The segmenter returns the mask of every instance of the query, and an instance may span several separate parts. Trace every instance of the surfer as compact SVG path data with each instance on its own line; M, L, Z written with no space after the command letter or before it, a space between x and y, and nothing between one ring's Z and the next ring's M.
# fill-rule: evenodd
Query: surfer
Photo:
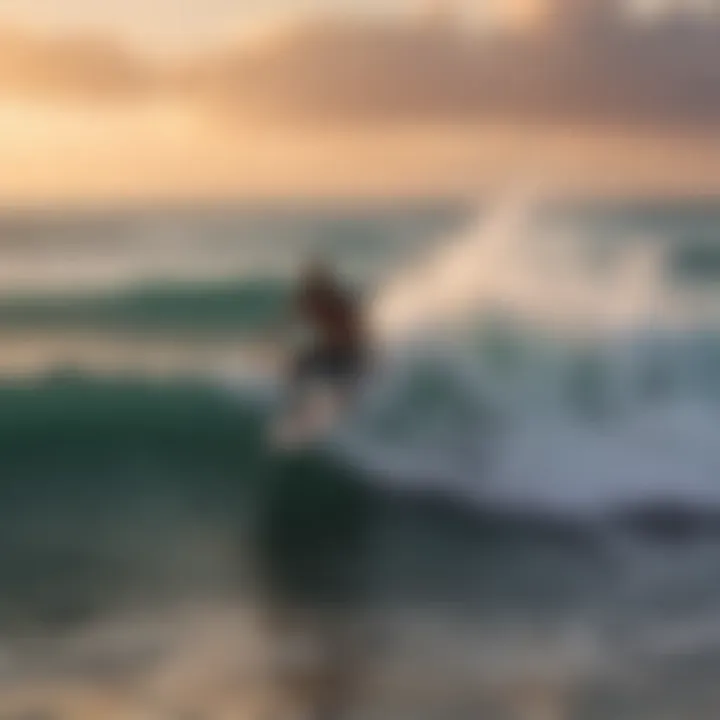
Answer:
M299 351L292 362L290 370L290 380L292 391L297 391L317 381L332 387L342 401L348 401L365 368L368 355L368 343L363 312L357 299L340 281L335 273L322 263L314 262L304 271L292 301L293 315L310 334L309 345Z

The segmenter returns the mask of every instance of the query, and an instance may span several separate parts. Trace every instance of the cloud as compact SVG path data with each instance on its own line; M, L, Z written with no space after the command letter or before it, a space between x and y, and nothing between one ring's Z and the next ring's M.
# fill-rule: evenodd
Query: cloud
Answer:
M84 98L96 100L106 98L121 98L149 92L156 86L158 79L152 67L110 39L88 35L47 36L0 26L0 96L26 96Z
M167 96L227 118L291 123L478 122L489 121L587 123L714 124L720 119L720 23L692 26L667 23L654 26L606 25L602 31L568 33L476 35L439 17L438 22L329 15L283 23L272 32L197 56L181 58L161 67L107 39L77 36L56 38L0 29L0 96L12 94L88 100Z
M490 118L612 122L711 122L720 118L720 26L709 28L658 27L652 30L624 28L593 36L477 37L446 26L328 20L296 25L290 32L251 52L241 46L199 63L195 69L194 90L246 113L265 113L273 117L356 120L476 121Z

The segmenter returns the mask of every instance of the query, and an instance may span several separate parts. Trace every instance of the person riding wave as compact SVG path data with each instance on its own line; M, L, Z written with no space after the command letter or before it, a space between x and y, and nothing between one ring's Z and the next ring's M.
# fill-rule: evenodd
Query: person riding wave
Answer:
M327 383L345 390L351 390L362 374L368 362L368 335L363 312L359 301L340 281L338 277L325 264L313 263L303 274L292 300L294 315L311 336L309 347L303 348L295 357L290 372L292 385L296 388L301 388L310 382L318 381Z

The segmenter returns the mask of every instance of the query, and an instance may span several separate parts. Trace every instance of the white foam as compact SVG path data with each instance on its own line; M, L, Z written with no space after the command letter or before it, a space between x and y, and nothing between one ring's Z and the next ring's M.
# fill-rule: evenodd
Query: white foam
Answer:
M673 286L667 275L666 243L628 236L601 269L592 261L593 239L571 234L539 235L533 222L534 203L512 199L415 266L399 274L379 295L372 312L377 334L396 363L369 404L364 418L346 440L345 450L386 479L409 488L435 488L486 504L559 513L602 513L625 505L660 502L720 506L720 445L716 440L720 406L693 376L697 352L688 341L694 328L716 329L717 307ZM527 344L521 369L490 368L482 348L478 351L467 340L468 329L500 312L507 327L514 327ZM570 400L573 367L584 354L592 354L603 417L580 413ZM411 378L422 363L431 364L444 389L433 404L418 405ZM660 363L670 375L672 388L662 397L648 396L643 385L650 365ZM402 430L394 433L377 430L394 417ZM652 337L662 337L662 342L647 344Z

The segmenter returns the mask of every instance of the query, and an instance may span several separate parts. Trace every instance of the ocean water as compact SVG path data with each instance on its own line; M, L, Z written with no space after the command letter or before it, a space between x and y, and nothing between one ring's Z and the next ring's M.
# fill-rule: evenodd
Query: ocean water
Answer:
M720 246L720 205L710 202L571 205L515 196L472 206L448 203L312 207L286 205L103 211L5 212L0 223L0 717L119 719L313 717L562 720L715 719L720 707ZM283 308L298 267L317 253L330 257L365 298L376 336L377 360L356 413L323 442L301 454L280 456L266 442L288 343L283 333ZM303 675L275 671L292 656Z

